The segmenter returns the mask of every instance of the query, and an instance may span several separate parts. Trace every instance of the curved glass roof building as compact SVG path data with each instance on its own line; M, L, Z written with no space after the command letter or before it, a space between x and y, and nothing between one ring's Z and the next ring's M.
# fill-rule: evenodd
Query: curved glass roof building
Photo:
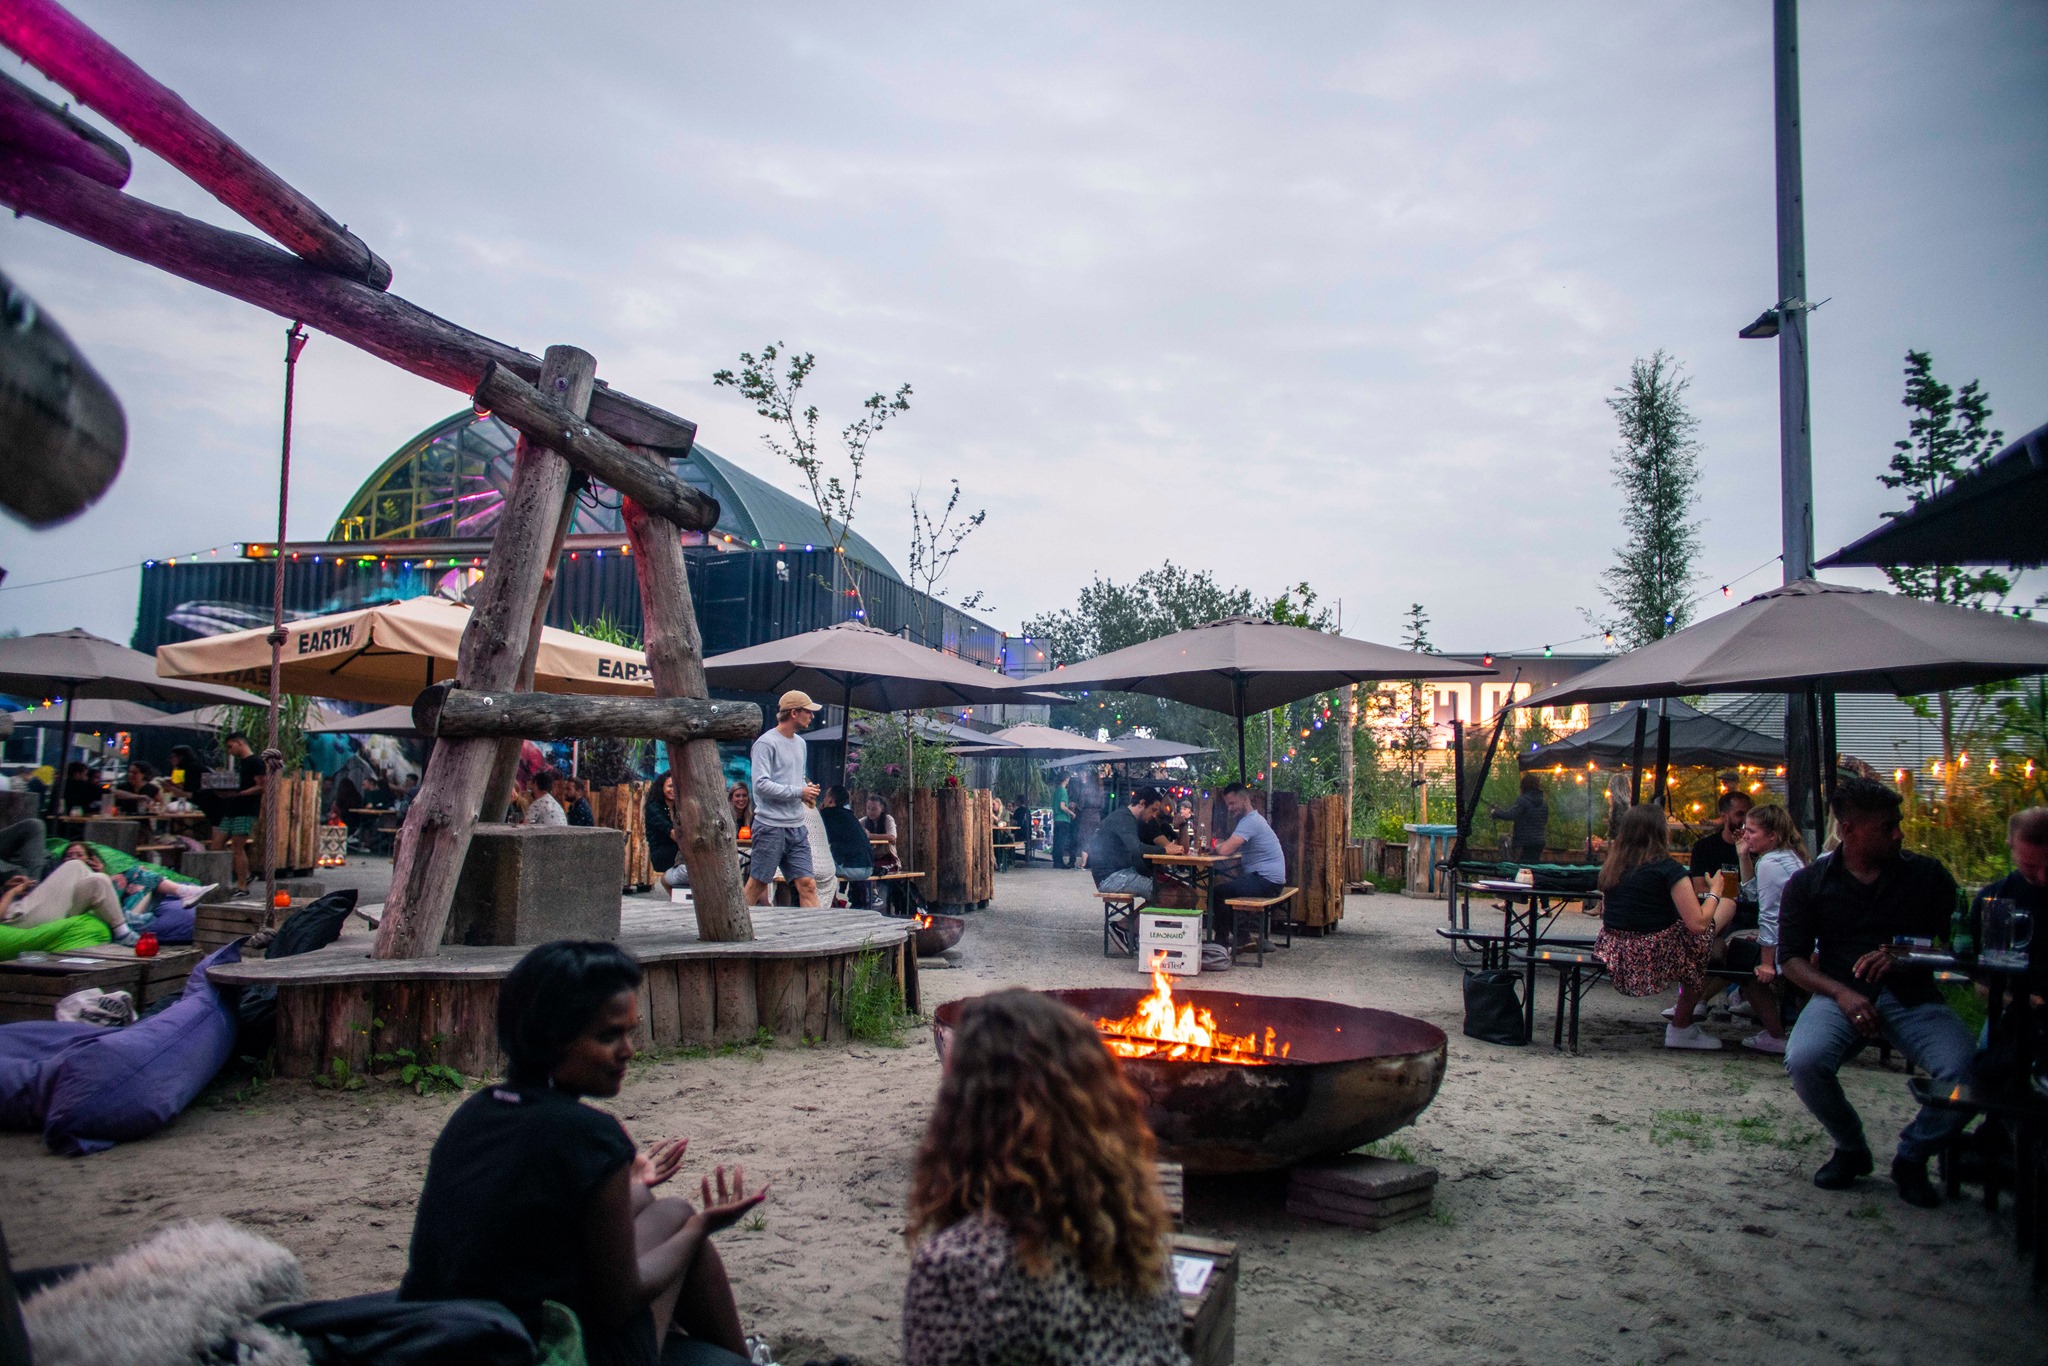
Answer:
M511 478L517 434L498 418L464 410L418 434L399 448L368 478L344 507L329 536L332 541L463 540L489 536L495 528ZM728 536L736 547L795 550L826 542L830 534L816 509L697 443L689 457L670 461L677 477L717 498L722 513L710 540L716 544ZM624 528L617 492L593 483L581 496L569 534L620 535ZM870 570L900 583L900 576L877 549L856 532L847 536L846 555Z

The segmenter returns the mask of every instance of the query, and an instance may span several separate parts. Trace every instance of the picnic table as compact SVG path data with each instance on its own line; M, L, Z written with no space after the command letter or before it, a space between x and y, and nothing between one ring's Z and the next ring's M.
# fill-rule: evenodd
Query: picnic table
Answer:
M1161 869L1178 872L1192 891L1203 919L1203 935L1206 940L1210 931L1209 916L1209 893L1213 884L1215 868L1220 864L1236 861L1237 855L1225 856L1192 852L1177 854L1158 852L1144 854L1145 859Z
M1519 957L1525 974L1524 1007L1524 1037L1533 1037L1536 975L1543 934L1570 901L1590 909L1602 899L1598 891L1562 891L1502 880L1487 879L1457 884L1460 922L1455 929L1470 932L1470 902L1473 895L1499 897L1503 916L1502 939Z

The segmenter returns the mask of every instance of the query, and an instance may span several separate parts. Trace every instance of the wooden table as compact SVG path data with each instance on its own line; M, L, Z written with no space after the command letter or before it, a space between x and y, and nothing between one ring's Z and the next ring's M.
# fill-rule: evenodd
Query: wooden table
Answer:
M1209 897L1214 878L1214 870L1220 864L1238 861L1238 855L1223 856L1190 852L1174 854L1160 852L1144 854L1145 859L1160 868L1181 870L1197 901L1197 908L1202 914L1205 940L1211 931Z
M1598 904L1602 895L1598 891L1569 892L1504 881L1486 880L1457 884L1463 920L1461 928L1469 930L1470 900L1474 894L1501 898L1503 918L1503 938L1511 943L1520 938L1520 951L1525 957L1524 1025L1526 1038L1533 1038L1534 992L1542 931L1564 910L1564 903L1575 901L1589 908Z

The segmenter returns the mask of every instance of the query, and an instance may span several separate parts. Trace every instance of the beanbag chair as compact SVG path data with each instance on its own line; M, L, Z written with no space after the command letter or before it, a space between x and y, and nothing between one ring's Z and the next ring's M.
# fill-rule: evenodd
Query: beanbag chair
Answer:
M112 876L128 874L139 868L144 869L157 880L196 885L197 878L145 861L114 847L91 842L86 842L98 857L107 873ZM47 856L52 864L62 859L65 850L76 841L51 836L46 841ZM205 846L189 841L197 849L203 850Z
M196 921L196 906L171 898L161 902L158 910L147 921L136 925L138 929L144 928L157 935L160 943L170 945L190 944L193 940Z
M53 1153L86 1154L152 1134L176 1117L205 1087L233 1055L238 1024L237 1003L206 980L207 968L240 962L239 939L208 955L190 974L179 1002L169 1010L69 1047L42 1068L44 1142Z
M53 1019L0 1024L0 1130L33 1131L41 1128L43 1119L40 1078L44 1065L76 1042L112 1032L104 1027L82 1022L61 1022Z
M52 953L104 944L112 940L112 930L94 915L78 915L62 918L29 928L0 924L0 961L10 961L25 952L36 951Z
M329 893L290 915L279 929L265 954L266 961L312 952L337 940L358 899L358 889L346 888ZM243 1056L266 1056L274 1045L277 988L270 986L253 986L242 990L239 1007L241 1033L236 1052Z

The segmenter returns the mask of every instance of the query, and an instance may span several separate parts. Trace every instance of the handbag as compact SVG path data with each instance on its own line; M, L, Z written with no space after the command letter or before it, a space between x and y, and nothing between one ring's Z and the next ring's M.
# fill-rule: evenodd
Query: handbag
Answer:
M1524 1046L1529 1041L1524 1026L1524 1012L1519 989L1523 981L1522 974L1501 969L1479 971L1467 970L1464 975L1465 1012L1463 1034L1488 1042L1508 1046Z

